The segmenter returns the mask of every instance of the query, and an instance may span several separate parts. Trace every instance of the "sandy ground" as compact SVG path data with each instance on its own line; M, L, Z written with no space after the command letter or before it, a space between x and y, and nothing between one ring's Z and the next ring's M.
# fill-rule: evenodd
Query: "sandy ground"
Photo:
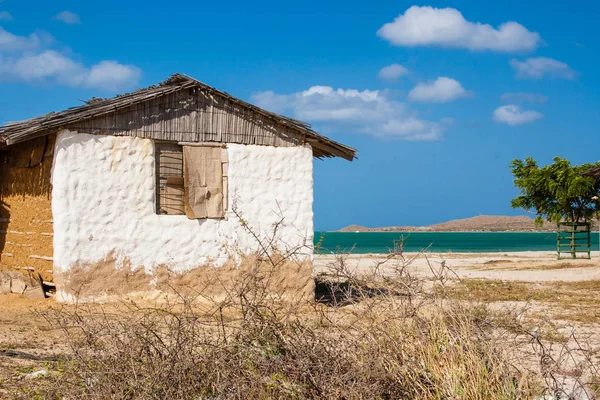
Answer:
M60 332L50 329L49 325L39 313L59 307L52 299L40 300L29 300L24 295L10 294L0 294L0 399L10 398L7 390L16 387L26 387L33 390L36 386L35 373L39 371L49 371L55 367L53 360L59 355L68 353L68 350L62 341Z
M407 253L403 254L405 262L409 263L409 270L419 275L426 276L433 275L431 267L436 268L443 262L461 278L479 278L531 282L544 282L563 281L568 282L594 280L600 280L600 252L592 252L592 259L565 259L557 260L555 252L515 252L511 253ZM350 267L359 271L367 271L385 259L385 255L369 254L354 254L347 257L346 261ZM314 267L315 273L327 272L331 263L337 258L333 255L317 255L314 261ZM387 268L383 265L383 272Z
M554 252L521 252L515 253L464 254L451 253L404 254L404 263L408 264L409 271L430 278L443 262L456 274L456 286L460 280L477 283L475 295L494 294L498 296L489 305L501 307L527 307L527 317L532 320L532 329L554 329L559 336L555 345L558 353L563 352L564 346L573 345L570 335L574 332L590 349L589 358L600 367L600 252L595 252L591 260L557 260ZM0 295L0 398L7 398L7 389L11 387L36 387L36 372L56 370L57 366L52 358L69 353L61 338L61 332L51 329L40 313L60 306L51 299L32 301L18 295ZM365 272L384 259L385 255L351 255L345 259L349 268ZM314 267L316 274L325 272L336 257L332 255L315 256ZM518 295L519 289L524 291L532 289L532 300L522 301ZM536 354L524 348L524 354L536 362ZM391 268L383 264L382 269L391 273ZM549 291L553 296L540 296ZM503 290L508 297L502 298ZM510 283L506 287L502 282Z

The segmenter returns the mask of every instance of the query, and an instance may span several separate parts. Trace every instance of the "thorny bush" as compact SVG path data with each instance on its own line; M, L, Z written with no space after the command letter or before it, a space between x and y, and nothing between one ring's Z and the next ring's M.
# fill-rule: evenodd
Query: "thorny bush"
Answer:
M273 270L281 267L281 253L275 258L272 246L261 244L260 256L241 260L254 263L250 268L241 269L235 285L227 287L227 295L218 299L209 299L201 295L173 295L154 305L128 302L102 307L95 305L72 306L44 315L52 324L63 331L71 349L71 357L62 361L58 372L41 381L36 389L38 397L52 399L526 399L541 394L569 397L551 375L538 373L522 365L519 344L530 342L543 348L542 342L528 334L518 321L516 312L492 312L484 305L452 299L444 289L453 276L445 264L429 263L433 279L412 276L410 267L413 260L399 252L393 253L369 271L360 273L349 266L346 255L337 255L326 273L317 277L316 299L290 300L285 293L274 293L269 281Z

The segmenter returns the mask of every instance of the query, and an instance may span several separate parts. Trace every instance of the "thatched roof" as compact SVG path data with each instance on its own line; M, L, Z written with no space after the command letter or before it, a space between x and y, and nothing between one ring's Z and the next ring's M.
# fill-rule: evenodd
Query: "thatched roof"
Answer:
M352 161L356 156L356 150L319 134L313 130L310 125L304 122L270 112L220 91L188 76L180 74L174 74L168 79L158 84L126 94L107 99L99 98L93 98L81 106L72 108L59 112L53 112L43 116L19 122L8 123L0 128L0 146L8 146L52 133L64 128L75 126L125 109L188 89L196 88L208 95L233 104L247 112L254 113L258 117L271 121L273 125L279 126L286 131L293 132L312 145L315 157L340 157Z

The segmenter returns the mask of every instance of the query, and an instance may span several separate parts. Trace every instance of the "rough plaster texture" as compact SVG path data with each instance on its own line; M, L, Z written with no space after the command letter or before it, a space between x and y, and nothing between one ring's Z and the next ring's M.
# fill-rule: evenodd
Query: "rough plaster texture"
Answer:
M251 228L260 235L267 235L282 216L284 221L277 234L279 247L283 250L300 245L306 245L300 258L312 258L313 220L313 160L311 147L276 147L228 144L228 206L225 220L190 220L185 216L156 215L155 210L155 164L154 143L149 139L81 134L69 131L61 131L57 138L52 176L52 210L54 222L54 273L65 273L74 268L102 262L107 259L115 259L116 269L125 265L134 269L143 267L146 273L151 274L159 267L166 267L175 272L184 272L200 266L222 266L238 252L250 253L259 249L255 239L245 231L232 209L236 208Z

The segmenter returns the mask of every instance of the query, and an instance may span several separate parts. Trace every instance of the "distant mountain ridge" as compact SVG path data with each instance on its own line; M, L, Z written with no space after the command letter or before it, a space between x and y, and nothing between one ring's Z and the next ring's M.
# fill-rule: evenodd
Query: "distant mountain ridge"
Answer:
M556 225L546 222L542 227L536 226L533 218L526 216L496 216L480 215L478 216L462 219L453 220L442 223L425 226L392 226L386 227L370 228L358 225L350 225L337 231L338 232L399 232L404 231L413 232L424 231L441 232L445 231L449 232L468 231L497 232L527 232L550 231L556 230Z

